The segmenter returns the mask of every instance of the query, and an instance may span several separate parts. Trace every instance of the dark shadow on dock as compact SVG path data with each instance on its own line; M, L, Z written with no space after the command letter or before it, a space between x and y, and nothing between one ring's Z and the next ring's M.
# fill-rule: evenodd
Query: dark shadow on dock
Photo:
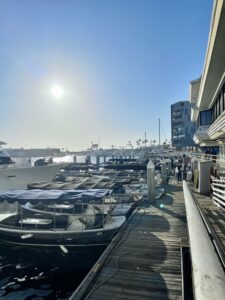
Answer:
M165 195L164 195L159 199L154 202L156 203L153 203L149 204L157 208L161 214L162 215L165 213L170 215L177 219L186 224L186 215L185 215L175 211L177 210L173 207L172 210L165 206L172 206L174 202L174 197L173 197L175 193L183 191L183 190L182 186L177 184L173 185L174 184L170 184L168 185L164 185L163 187L165 190Z
M140 299L169 299L167 285L161 274L169 266L165 262L167 258L167 247L161 238L156 236L157 232L161 234L165 231L165 236L170 229L169 224L165 217L151 214L151 209L141 208L129 223L126 229L120 234L121 236L106 260L102 270L99 275L94 285L82 299L129 299L133 300ZM176 256L176 253L170 252L170 256Z

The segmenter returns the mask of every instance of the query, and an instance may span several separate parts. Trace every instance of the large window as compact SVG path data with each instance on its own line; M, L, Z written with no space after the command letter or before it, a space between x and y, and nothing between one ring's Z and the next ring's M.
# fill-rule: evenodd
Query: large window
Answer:
M224 83L220 90L212 107L212 108L213 113L212 118L214 122L225 110L225 83Z
M201 111L200 114L200 124L199 124L200 126L211 125L212 121L212 114L211 110L207 110L205 111Z
M223 98L223 88L219 95L220 109L220 114L224 111Z

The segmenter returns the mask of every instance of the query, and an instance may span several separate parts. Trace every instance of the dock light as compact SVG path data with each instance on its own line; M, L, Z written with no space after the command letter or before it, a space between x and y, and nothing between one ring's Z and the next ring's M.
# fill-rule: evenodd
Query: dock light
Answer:
M161 203L160 206L161 209L164 208L164 204Z

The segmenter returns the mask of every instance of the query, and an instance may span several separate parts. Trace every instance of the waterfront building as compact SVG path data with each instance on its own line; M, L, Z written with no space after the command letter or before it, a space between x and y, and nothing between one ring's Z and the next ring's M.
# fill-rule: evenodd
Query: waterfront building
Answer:
M197 129L194 135L194 142L201 146L208 147L209 150L216 146L219 147L220 159L225 160L225 0L216 0L214 4L212 15L210 30L204 66L202 76L198 79L190 82L190 101L192 109L191 110L191 120L197 122Z
M193 140L193 136L196 128L195 123L190 120L191 108L190 102L188 101L180 101L171 105L171 134L172 146L177 148L175 149L180 150L187 150L195 146L195 144Z

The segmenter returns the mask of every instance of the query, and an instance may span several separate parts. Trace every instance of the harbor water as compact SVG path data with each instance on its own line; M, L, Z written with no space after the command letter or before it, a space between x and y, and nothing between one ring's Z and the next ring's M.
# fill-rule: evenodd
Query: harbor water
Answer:
M104 250L104 247L85 247L69 249L69 253L66 254L59 248L52 250L48 248L40 248L18 247L0 244L0 298L12 300L33 299L68 299L89 271ZM22 158L12 158L16 163L8 167L27 167L31 166L32 159ZM85 162L85 156L80 156L76 158L78 163ZM96 164L96 158L91 156L91 162Z
M17 300L24 299L28 300L33 299L68 299L73 292L99 257L104 249L103 247L90 248L86 248L70 250L68 254L63 253L60 249L53 250L40 248L17 247L13 247L5 245L0 245L0 297L5 300L7 299L11 300L13 299Z

